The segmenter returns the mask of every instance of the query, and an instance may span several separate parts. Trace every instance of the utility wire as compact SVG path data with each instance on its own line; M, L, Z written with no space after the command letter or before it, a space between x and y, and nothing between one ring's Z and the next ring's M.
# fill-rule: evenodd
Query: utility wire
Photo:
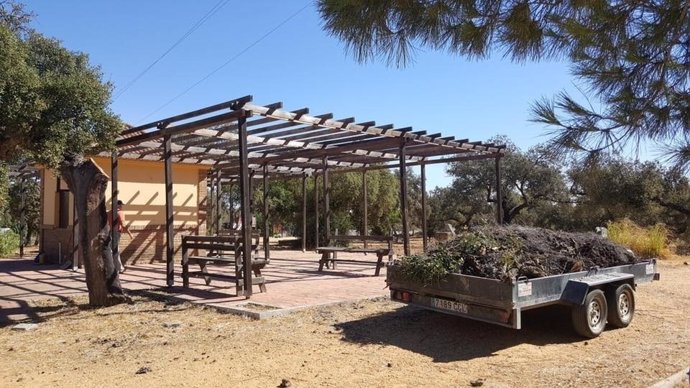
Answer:
M125 85L114 97L113 101L115 101L159 62L165 57L188 37L193 33L210 18L226 5L231 0L219 0L214 6L193 25L171 46L162 54L149 65L134 78Z
M139 120L139 122L142 122L169 105L212 76L245 53L262 41L299 14L311 4L311 1L282 21L280 23L243 49L225 62L179 94L159 107L155 110Z

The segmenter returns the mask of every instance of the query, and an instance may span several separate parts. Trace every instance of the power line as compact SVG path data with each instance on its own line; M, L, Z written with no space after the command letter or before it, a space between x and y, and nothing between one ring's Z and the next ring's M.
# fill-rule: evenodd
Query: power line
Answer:
M114 97L113 101L115 101L122 95L135 83L141 78L159 62L200 27L211 17L227 4L231 0L219 0L214 6L193 25L171 46L162 54L149 65L134 78L125 85Z
M259 38L230 58L225 62L179 94L159 107L155 110L139 120L139 122L142 122L169 105L209 78L258 44L274 32L287 23L299 14L311 4L310 1L301 8L282 21L277 25Z

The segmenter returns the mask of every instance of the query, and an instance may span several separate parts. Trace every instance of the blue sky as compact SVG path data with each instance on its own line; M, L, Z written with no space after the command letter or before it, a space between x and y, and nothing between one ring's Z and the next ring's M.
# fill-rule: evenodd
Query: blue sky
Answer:
M554 61L516 64L498 54L488 60L472 61L443 52L419 51L414 64L404 69L391 68L382 63L359 64L345 53L344 45L321 29L321 22L313 1L230 0L198 29L113 102L112 108L125 121L134 125L250 94L256 103L265 104L282 101L287 110L310 107L312 115L331 112L338 118L354 116L359 121L375 120L379 124L390 124L476 140L485 140L497 134L506 134L522 149L546 140L542 126L528 122L530 104L538 98L551 96L563 90L575 91L566 63ZM57 38L69 49L89 53L92 63L101 66L105 78L116 85L115 95L182 36L188 29L217 4L219 0L175 1L116 1L36 0L27 4L28 9L37 14L33 26L43 34ZM441 166L428 169L428 187L444 186L450 183ZM169 101L244 50L243 54L213 75L174 101ZM306 5L306 8L252 48L248 47Z

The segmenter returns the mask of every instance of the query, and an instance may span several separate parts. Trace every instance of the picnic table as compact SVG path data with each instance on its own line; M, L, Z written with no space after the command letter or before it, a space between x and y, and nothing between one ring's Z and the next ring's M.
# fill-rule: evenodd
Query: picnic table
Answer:
M182 236L182 267L183 287L189 288L189 277L203 277L208 286L213 279L218 279L235 281L236 289L236 295L241 295L244 288L244 276L243 239L238 236L188 236ZM253 257L251 261L251 270L254 275L252 283L258 285L261 292L266 292L265 280L260 271L270 262L266 258ZM218 266L234 266L234 274L213 273L208 270ZM254 250L259 240L258 236L251 236L252 250ZM189 264L199 264L200 271L189 271Z
M375 276L379 276L380 270L384 265L383 258L387 255L391 260L393 253L392 244L393 238L389 236L357 236L338 235L329 237L329 246L316 247L316 252L322 255L319 261L319 271L322 271L324 266L328 267L330 263L336 269L337 262L357 263L376 264ZM348 243L355 242L369 242L367 241L386 242L388 247L382 248L364 248L344 246L338 246L339 241ZM365 255L370 253L376 256L376 261L368 260L359 260L348 258L338 258L338 253L364 253Z

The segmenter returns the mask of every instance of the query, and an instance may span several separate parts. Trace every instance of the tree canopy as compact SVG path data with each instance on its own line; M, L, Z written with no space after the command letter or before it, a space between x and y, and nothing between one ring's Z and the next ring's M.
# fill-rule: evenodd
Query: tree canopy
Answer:
M626 144L647 140L659 143L679 166L687 167L690 163L690 30L690 5L687 1L663 0L653 2L592 0L565 2L543 2L528 0L413 0L407 1L379 0L318 0L325 31L345 42L348 51L360 62L383 58L390 65L405 66L412 62L417 47L447 52L473 59L481 59L497 53L517 61L557 58L570 60L572 74L585 82L594 103L582 102L564 92L553 98L536 101L533 107L533 120L546 124L553 133L552 147L593 153L623 148Z
M69 51L57 40L49 38L29 29L26 24L30 18L15 2L0 2L0 91L0 161L13 162L20 158L27 158L50 167L57 167L66 154L90 155L111 148L117 134L122 127L118 118L109 108L112 86L103 80L99 68L90 64L87 54Z

